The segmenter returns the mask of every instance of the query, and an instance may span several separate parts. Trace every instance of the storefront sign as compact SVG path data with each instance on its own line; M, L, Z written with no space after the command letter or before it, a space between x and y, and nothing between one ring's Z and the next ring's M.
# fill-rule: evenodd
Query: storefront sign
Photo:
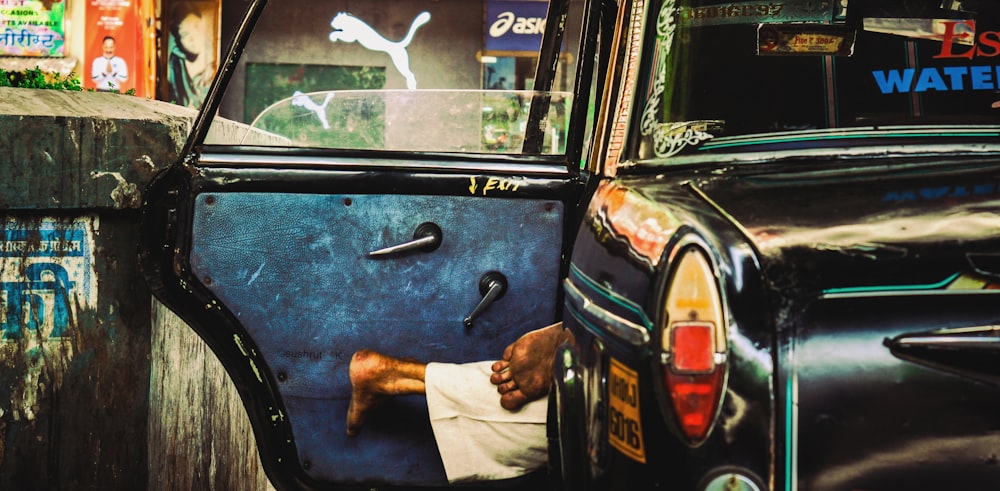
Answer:
M490 0L487 4L487 23L485 47L487 51L539 51L547 14L548 2L544 1L520 0Z
M976 28L974 20L927 19L901 18L864 18L863 27L865 31L902 36L912 39L924 39L945 42L949 49L954 44L960 44L969 46L974 45L975 41Z
M410 68L409 53L407 49L419 28L431 20L431 14L425 11L417 15L412 22L406 36L401 40L393 42L389 40L364 21L346 12L336 13L331 22L332 31L329 35L330 42L356 42L369 50L386 53L396 68L406 80L407 88L413 90L417 88L417 80Z
M897 20L898 29L886 29L884 23L879 25L866 23L865 28L872 31L901 35L916 39L941 40L941 45L937 54L933 55L933 59L962 60L974 60L968 65L926 66L918 68L900 68L871 71L873 78L882 94L905 93L979 91L994 91L1000 88L1000 66L993 60L1000 55L1000 31L984 29L977 30L975 22L971 20L933 20L926 24L926 28L918 30L913 22L904 23Z
M53 2L47 2L28 0L0 0L0 55L28 57L64 57L64 21L65 3L60 0Z

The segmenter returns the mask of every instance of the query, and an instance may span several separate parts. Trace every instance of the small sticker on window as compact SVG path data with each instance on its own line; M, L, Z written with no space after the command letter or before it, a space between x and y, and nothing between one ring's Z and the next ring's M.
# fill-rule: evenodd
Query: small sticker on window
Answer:
M834 21L843 21L846 16L847 0L834 1L833 0L793 3L787 2L767 2L757 1L737 2L720 5L695 7L683 6L678 8L678 17L681 24L694 27L734 24L778 23L792 23L796 22L827 23Z
M709 120L705 121L695 121L644 125L643 134L652 136L654 153L659 159L673 156L690 146L697 146L714 137L712 132L721 133L725 122L719 120Z
M794 25L781 26L772 24L760 24L757 31L758 55L765 56L814 55L852 56L854 50L855 38L855 31L836 26Z

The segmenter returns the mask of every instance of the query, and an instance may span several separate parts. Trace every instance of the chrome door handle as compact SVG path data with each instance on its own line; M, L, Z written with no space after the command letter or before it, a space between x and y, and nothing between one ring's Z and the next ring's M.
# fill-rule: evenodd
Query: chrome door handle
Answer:
M892 339L886 338L883 342L893 356L903 360L995 385L1000 384L1000 325L985 325L942 329L901 334Z
M476 317L480 315L494 302L503 297L507 289L507 281L505 276L501 273L495 271L491 271L483 275L480 280L479 285L480 294L484 297L468 316L464 318L463 322L466 328L471 328Z
M414 233L413 240L376 250L368 253L368 257L379 257L419 250L425 252L430 252L438 248L442 241L442 231L436 224L428 222L419 225Z

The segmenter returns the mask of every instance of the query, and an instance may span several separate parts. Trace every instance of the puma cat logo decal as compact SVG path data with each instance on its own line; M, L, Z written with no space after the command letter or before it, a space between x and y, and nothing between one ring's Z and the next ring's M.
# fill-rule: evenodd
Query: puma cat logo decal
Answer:
M330 101L335 95L334 93L330 92L326 94L324 102L321 104L316 104L311 98L300 91L295 91L291 100L292 105L303 107L315 113L319 119L324 129L329 129L330 127L326 113L326 108Z
M395 42L389 41L364 22L348 13L342 12L335 15L331 23L332 31L329 36L331 41L356 42L370 50L383 52L388 55L398 71L405 77L408 89L416 89L417 84L415 76L410 69L409 56L407 49L417 29L429 21L431 16L429 12L422 12L414 19L407 34L402 40Z

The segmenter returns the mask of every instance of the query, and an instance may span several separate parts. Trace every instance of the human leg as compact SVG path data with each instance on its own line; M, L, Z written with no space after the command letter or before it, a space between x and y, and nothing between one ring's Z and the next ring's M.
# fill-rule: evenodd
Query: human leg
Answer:
M368 350L360 350L352 356L349 368L349 375L352 387L351 401L348 408L346 429L348 436L356 436L363 426L369 413L387 397L410 394L423 394L425 390L425 375L426 365L417 361L395 358Z
M424 363L390 357L364 349L353 355L349 371L353 391L347 417L347 434L356 436L367 419L368 413L387 397L409 394L426 394L431 425L449 482L460 482L504 479L522 475L544 466L547 460L546 419L548 402L544 397L551 379L551 365L556 347L568 338L561 325L557 324L527 334L507 348L501 361L462 364ZM505 406L504 397L514 401ZM527 391L523 391L519 383L525 384Z
M387 398L398 395L426 394L430 423L449 482L461 482L503 479L519 476L544 466L547 460L547 443L545 431L547 400L539 400L525 405L517 411L508 411L500 406L498 392L489 381L491 361L465 364L433 363L428 364L388 356L368 350L361 350L353 354L349 369L352 393L347 415L347 434L354 437L359 433L371 411Z

